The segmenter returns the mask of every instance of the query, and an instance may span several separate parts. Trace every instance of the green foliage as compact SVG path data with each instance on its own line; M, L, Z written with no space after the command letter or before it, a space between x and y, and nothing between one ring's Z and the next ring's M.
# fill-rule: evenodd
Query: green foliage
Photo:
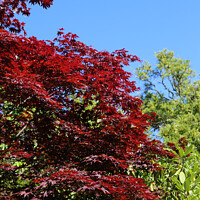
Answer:
M165 49L165 50L159 52L155 55L159 63L154 68L146 62L142 67L137 68L137 74L138 78L144 82L144 91L141 97L143 101L143 112L151 114L149 113L155 112L157 115L155 120L152 125L153 131L159 131L159 136L163 137L165 142L172 142L176 143L181 137L186 137L188 141L196 146L200 153L200 138L199 140L200 132L199 128L200 122L200 80L195 81L196 76L194 71L190 69L190 61L174 57L174 53Z
M170 199L186 199L190 200L194 199L198 200L200 197L200 171L199 154L195 152L192 146L187 146L185 150L177 145L176 144L177 154L176 152L177 157L173 158L174 159L162 160L160 163L163 168L164 166L164 170L161 173L160 179L161 177L160 183L164 183L163 186L168 192L168 196L174 197ZM165 199L169 199L165 193ZM172 149L171 151L175 153Z
M152 191L163 191L166 193L160 198L168 200L174 199L177 200L196 200L200 199L200 162L199 164L200 150L199 128L200 122L200 82L197 78L194 71L191 70L189 61L174 57L174 53L165 49L155 54L158 62L155 68L146 62L142 67L137 68L137 77L144 82L144 91L141 96L143 103L143 112L149 114L153 112L157 114L155 121L152 122L152 127L149 131L150 134L157 130L159 136L164 138L165 143L172 142L177 144L180 138L185 137L189 144L185 149L177 145L172 148L172 144L165 149L172 152L177 156L174 158L167 157L158 159L158 164L160 164L163 169L158 173L152 172L150 173L146 172L138 174L136 169L136 175L144 179L147 185L149 185Z
M191 145L186 147L185 150L177 145L176 146L176 152L171 147L167 146L166 150L170 151L176 155L176 157L172 158L167 157L163 158L159 158L157 163L164 169L159 172L148 172L144 170L142 171L135 169L134 173L136 177L144 179L146 184L151 188L152 192L157 192L157 193L161 192L161 199L168 200L199 200L200 196L200 170L199 153L195 151L195 150Z
M25 161L25 160L20 159L16 158L11 158L5 157L5 158L1 160L0 167L0 187L2 183L4 186L4 190L1 190L0 192L0 196L6 195L10 195L11 196L16 192L20 191L22 188L26 188L30 183L30 180L24 177L29 173L29 167ZM0 151L7 150L9 155L9 151L10 152L7 145L3 144L1 144L0 147ZM12 190L11 194L7 191L11 191Z
M80 109L79 116L82 120L86 115L88 119L88 120L83 123L91 128L96 128L100 126L101 119L96 118L94 117L95 109L99 102L96 98L98 97L98 93L97 95L92 95L91 99L88 101L81 97L77 97L76 95L70 95L69 98L71 98L74 103L75 103L77 108ZM84 94L84 91L83 92Z

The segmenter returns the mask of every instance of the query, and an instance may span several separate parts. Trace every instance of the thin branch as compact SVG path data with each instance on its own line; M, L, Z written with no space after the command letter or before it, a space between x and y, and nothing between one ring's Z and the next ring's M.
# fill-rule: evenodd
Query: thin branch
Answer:
M155 85L155 83L154 85L151 81L147 80L145 80L151 84L149 85L152 85L153 86L155 91L157 92L160 97L165 99L166 100L170 100L170 99L161 95L161 94L157 89Z
M19 137L27 127L30 123L31 121L30 119L25 126L17 133L16 137Z
M169 90L164 82L164 79L162 77L162 84L166 90L167 90L169 94L172 94L172 99L174 99L174 93L170 90Z
M23 132L28 125L28 123L17 133L16 137L18 137L22 134L20 133L24 133Z

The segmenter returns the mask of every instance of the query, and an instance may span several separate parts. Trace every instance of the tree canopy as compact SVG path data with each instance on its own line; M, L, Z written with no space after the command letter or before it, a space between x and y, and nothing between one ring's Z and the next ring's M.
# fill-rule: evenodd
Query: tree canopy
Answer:
M200 151L199 127L200 127L200 82L197 78L194 71L191 70L189 61L174 57L174 52L166 50L158 52L156 56L158 63L156 67L152 67L149 63L145 63L143 66L138 68L137 71L138 78L144 82L144 91L141 96L141 98L143 101L143 109L144 113L149 113L153 112L157 113L156 119L152 125L154 131L159 131L159 135L164 138L165 142L173 142L177 143L181 137L186 137L189 142L197 147L198 151Z
M142 179L130 174L130 166L135 167L140 170L157 171L162 170L155 161L162 156L175 156L163 149L161 142L149 139L145 133L150 123L151 116L141 113L141 99L129 95L137 89L134 82L129 80L131 75L122 68L132 62L139 60L137 56L130 55L123 49L110 53L106 51L98 51L77 40L77 35L70 33L64 34L63 29L58 31L58 36L52 41L39 40L35 37L27 37L11 33L12 32L18 33L23 28L21 22L15 21L13 11L29 13L26 3L37 3L45 8L49 7L53 1L42 0L38 1L9 1L5 0L1 2L2 11L1 9L0 52L0 132L1 148L0 155L1 159L0 168L1 183L0 188L0 198L5 199L109 199L159 199L159 193L155 194L144 183Z

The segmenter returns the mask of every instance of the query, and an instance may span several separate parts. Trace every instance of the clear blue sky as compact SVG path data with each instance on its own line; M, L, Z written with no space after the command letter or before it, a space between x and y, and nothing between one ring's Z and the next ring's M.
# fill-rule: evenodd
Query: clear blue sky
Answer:
M31 12L31 16L20 19L27 23L26 28L29 37L33 35L41 39L54 39L59 28L64 28L66 32L71 32L76 34L80 37L80 41L92 46L99 50L105 50L112 51L124 48L132 54L136 55L143 60L147 60L151 63L156 63L154 53L166 48L175 52L175 56L185 59L191 60L191 68L200 74L200 0L150 0L82 0L55 0L53 5L50 9L45 10L38 6L33 6ZM130 68L134 68L140 64L138 63L131 66Z

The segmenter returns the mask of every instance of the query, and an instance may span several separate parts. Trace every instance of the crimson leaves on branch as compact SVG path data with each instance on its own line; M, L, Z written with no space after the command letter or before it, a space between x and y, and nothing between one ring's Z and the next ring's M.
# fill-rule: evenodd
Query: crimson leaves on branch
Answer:
M142 102L129 94L137 90L135 83L129 80L131 74L122 69L131 62L139 60L136 56L129 55L124 49L111 53L104 51L100 52L78 41L76 35L70 33L65 34L60 30L57 38L53 41L45 41L32 37L28 38L11 33L4 29L8 28L12 32L19 32L22 24L10 19L14 17L14 11L29 15L29 10L26 6L26 1L9 1L5 0L0 3L1 9L0 52L0 135L2 147L0 153L1 159L0 168L1 176L0 195L2 199L94 199L160 199L144 184L142 179L135 178L129 167L151 171L162 170L154 161L160 156L170 155L167 151L163 150L162 145L159 141L149 139L144 132L149 125L148 121L152 117L142 114L140 107ZM51 5L53 1L30 1L29 3L38 3L45 8Z
M30 8L27 7L27 2L34 5L34 4L38 4L45 8L45 9L49 7L53 4L53 0L1 0L0 5L0 27L1 29L8 28L12 32L18 33L22 30L26 33L24 29L24 25L26 25L22 22L21 24L18 19L14 18L15 13L20 14L27 16L31 15L30 14Z

